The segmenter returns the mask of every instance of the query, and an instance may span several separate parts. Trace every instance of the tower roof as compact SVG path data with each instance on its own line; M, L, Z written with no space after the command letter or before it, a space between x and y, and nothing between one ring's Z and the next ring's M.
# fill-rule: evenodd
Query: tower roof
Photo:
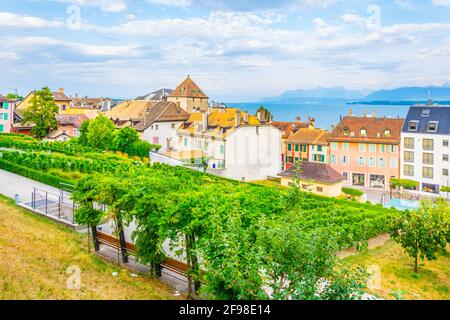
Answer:
M187 76L187 78L179 85L177 87L170 95L170 97L185 97L194 98L192 97L199 98L207 98L209 97L205 94L203 92L197 85L190 77L191 76Z

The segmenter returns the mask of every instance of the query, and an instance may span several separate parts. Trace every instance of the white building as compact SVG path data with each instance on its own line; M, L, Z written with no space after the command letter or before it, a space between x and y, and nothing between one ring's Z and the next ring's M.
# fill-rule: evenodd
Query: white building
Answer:
M111 110L105 113L119 128L127 126L135 128L139 133L142 139L150 143L162 146L158 152L164 153L173 150L177 136L177 130L185 121L189 119L189 114L186 112L176 103L164 101L154 101L135 100L124 102Z
M260 121L257 117L233 108L210 108L207 113L192 113L190 117L177 131L178 137L176 151L166 153L167 156L181 160L187 163L206 164L208 172L232 179L250 181L263 180L270 176L274 176L281 171L281 132L270 124Z
M401 133L401 153L400 157L401 165L401 178L420 182L419 191L423 193L433 194L445 196L447 194L439 192L442 186L450 186L450 181L449 177L450 165L449 159L450 153L449 140L450 142L450 107L444 106L429 105L427 106L412 106L409 111Z

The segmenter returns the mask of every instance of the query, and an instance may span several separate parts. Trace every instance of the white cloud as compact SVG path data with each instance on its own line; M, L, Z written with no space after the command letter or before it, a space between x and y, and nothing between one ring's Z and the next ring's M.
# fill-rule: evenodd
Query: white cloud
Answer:
M446 7L450 6L450 0L433 0L433 5L438 6L442 6Z
M60 27L65 25L62 21L51 21L47 20L37 17L17 15L17 14L6 12L0 12L0 26L5 27L28 28L39 28L56 27Z
M191 0L146 0L147 3L152 4L160 5L164 6L183 7L183 8L187 7L191 5Z
M52 1L56 1L56 2L72 4L82 6L92 6L97 7L106 12L118 12L125 11L127 8L127 0L50 0Z

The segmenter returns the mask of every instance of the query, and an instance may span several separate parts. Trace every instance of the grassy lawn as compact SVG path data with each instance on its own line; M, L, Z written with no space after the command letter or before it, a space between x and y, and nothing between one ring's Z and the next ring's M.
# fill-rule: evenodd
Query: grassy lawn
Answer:
M106 263L93 255L88 254L86 248L86 236L37 216L13 205L11 200L0 196L0 299L174 299L173 292L169 287L158 281L140 276L136 277L132 276L131 272L111 264ZM68 290L66 283L70 275L65 272L69 266L78 266L81 270L81 290ZM118 276L113 276L112 272L118 272Z
M369 266L378 265L381 271L381 289L373 290L369 292L385 299L394 299L391 293L399 290L403 290L403 299L420 300L446 300L450 299L450 254L449 249L435 261L426 261L420 265L419 272L416 274L413 270L413 259L406 255L400 245L389 239L384 246L373 249L365 253L345 258L344 261L348 264Z

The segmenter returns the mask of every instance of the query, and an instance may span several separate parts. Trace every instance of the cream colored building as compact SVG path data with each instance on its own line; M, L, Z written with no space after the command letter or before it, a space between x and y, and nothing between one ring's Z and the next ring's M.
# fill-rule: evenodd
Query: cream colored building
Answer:
M341 196L344 177L327 164L311 162L301 162L301 172L299 178L299 182L302 190L308 192L324 196L335 197ZM281 178L281 185L285 187L291 186L294 182L295 176L295 169L292 167L279 174Z

